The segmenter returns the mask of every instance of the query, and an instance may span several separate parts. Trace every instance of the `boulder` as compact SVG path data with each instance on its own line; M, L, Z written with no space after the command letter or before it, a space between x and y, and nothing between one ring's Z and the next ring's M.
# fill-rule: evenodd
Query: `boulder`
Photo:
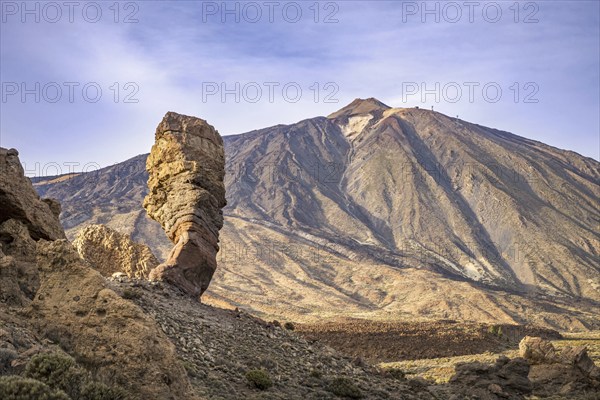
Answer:
M65 233L59 221L60 206L55 200L43 201L35 191L30 180L24 175L24 171L19 159L17 150L0 148L0 224L10 219L14 219L24 224L27 228L32 239L37 240L41 239L52 240L65 238Z
M600 370L588 355L586 348L582 346L572 347L565 347L559 354L549 341L538 338L526 337L520 342L520 353L532 363L529 375L534 387L534 394L542 396L550 396L558 393L565 396L573 396L589 392L596 392L600 390Z
M73 244L79 255L104 276L110 277L119 272L125 273L129 278L147 279L151 270L160 264L148 246L133 241L129 236L118 232L103 225L89 225L79 232Z
M150 276L151 280L163 280L176 286L193 297L199 297L207 288L217 267L216 256L219 249L219 231L223 225L223 217L222 208L226 205L224 184L225 164L223 141L218 132L204 120L169 112L157 127L154 145L147 159L146 167L149 174L148 184L149 192L144 201L144 207L151 218L159 222L174 245L166 261L151 272Z
M589 375L595 372L598 368L588 354L586 346L578 346L574 347L568 346L563 349L559 357L562 364L571 365L580 370L583 374Z
M552 343L539 337L534 337L526 336L519 344L519 352L521 357L527 359L531 365L553 363L558 361L557 353Z
M477 397L477 398L493 400L500 399L508 399L517 400L524 399L524 396L531 393L532 389L532 385L528 378L529 370L529 365L527 361L521 358L509 359L506 357L500 357L494 365L485 364L478 362L457 364L455 368L455 374L450 380L450 384L458 389L459 393Z

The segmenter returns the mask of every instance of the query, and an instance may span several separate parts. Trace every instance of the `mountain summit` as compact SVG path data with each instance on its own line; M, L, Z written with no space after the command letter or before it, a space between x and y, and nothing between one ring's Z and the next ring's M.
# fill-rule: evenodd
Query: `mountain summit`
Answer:
M355 115L364 114L370 113L378 111L384 111L392 108L374 98L362 99L358 98L346 106L339 110L329 115L328 118L335 119L343 116L347 117Z
M374 99L357 100L326 118L320 117L285 126L281 125L225 138L227 202L218 267L204 301L244 308L268 318L312 321L345 317L396 320L421 318L513 323L531 322L557 328L570 329L598 326L600 243L598 197L600 190L600 162L505 132L420 109L390 107ZM37 186L42 195L58 198L63 206L62 221L71 237L84 224L102 222L117 230L127 226L134 239L145 242L164 257L169 244L160 235L160 228L145 217L141 204L146 190L143 155L123 165Z

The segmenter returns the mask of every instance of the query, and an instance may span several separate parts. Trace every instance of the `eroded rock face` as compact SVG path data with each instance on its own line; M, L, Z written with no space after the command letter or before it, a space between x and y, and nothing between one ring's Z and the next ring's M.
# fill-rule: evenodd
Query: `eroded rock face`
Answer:
M35 191L30 181L25 175L18 157L18 150L0 148L0 223L12 219L18 220L27 226L32 239L36 240L40 239L53 240L65 238L64 232L58 218L60 211L60 204L53 200L42 201Z
M155 144L147 160L149 194L144 201L144 207L151 218L159 222L174 245L166 262L154 269L150 275L150 279L168 281L192 296L198 297L206 290L217 266L216 255L218 251L219 231L223 225L222 207L226 206L224 180L225 157L222 138L216 130L204 120L168 112L156 130Z
M129 236L118 232L103 225L89 225L80 231L73 244L79 255L104 276L108 277L118 272L124 272L129 278L147 279L151 270L160 264L150 249L145 245L134 242Z
M533 383L536 394L547 396L558 394L566 396L589 392L597 393L600 389L600 369L589 356L585 347L581 346L573 347L567 346L559 353L550 342L540 338L526 337L520 343L520 353L532 364L529 378Z

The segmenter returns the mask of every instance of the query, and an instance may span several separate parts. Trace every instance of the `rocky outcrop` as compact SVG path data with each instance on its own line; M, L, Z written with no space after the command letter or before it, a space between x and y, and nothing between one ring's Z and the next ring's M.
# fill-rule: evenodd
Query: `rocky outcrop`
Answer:
M130 399L194 399L185 370L178 362L173 345L153 319L138 307L109 288L105 279L81 259L71 244L64 239L65 235L58 221L61 206L55 200L41 200L36 194L30 181L24 175L15 150L0 149L0 279L0 373L19 374L35 354L52 350L66 351L94 375L94 379L113 387L125 388ZM140 259L145 255L135 245L114 249L115 253L125 248ZM96 260L105 267L111 252L96 253ZM126 242L115 238L114 245L121 245ZM140 264L133 261L129 266Z
M104 278L96 271L85 265L71 244L64 240L58 240L53 242L41 241L37 244L37 260L40 271L42 284L33 303L35 314L40 324L39 328L47 337L56 338L64 349L95 370L97 377L108 383L126 388L131 393L136 393L139 399L191 399L189 383L185 370L176 359L175 348L153 319L145 314L139 307L124 299L108 287Z
M83 229L79 233L73 244L79 255L104 276L112 276L113 273L122 272L131 278L147 279L151 270L156 267L159 263L158 259L154 256L148 246L134 242L129 236L118 232L103 225L89 225Z
M539 337L526 336L519 344L519 350L520 356L528 360L531 365L553 363L558 361L558 355L552 343Z
M460 393L469 395L478 398L491 400L500 399L524 399L524 396L532 392L532 385L528 378L530 367L527 361L522 358L510 359L503 356L498 358L494 365L483 364L479 362L458 364L455 368L456 373L450 380L451 385L458 388Z
M42 239L52 240L66 238L59 221L60 207L58 202L51 200L42 201L33 188L30 180L24 175L24 171L19 160L17 150L0 148L0 223L12 219L20 221L28 228L31 238L35 240Z
M149 174L148 186L149 192L144 201L144 207L151 218L159 222L174 245L166 261L151 272L150 278L154 280L163 280L173 284L192 296L198 297L206 290L217 267L216 256L218 251L219 231L223 225L222 207L226 206L224 180L225 157L222 138L216 130L204 120L168 112L156 130L155 143L147 160L146 167Z
M565 396L571 396L584 393L598 393L600 389L600 369L589 356L585 347L581 346L573 347L567 346L559 353L551 343L540 338L526 337L521 342L519 347L521 356L527 359L532 365L529 377L533 383L536 395L547 396L558 394Z

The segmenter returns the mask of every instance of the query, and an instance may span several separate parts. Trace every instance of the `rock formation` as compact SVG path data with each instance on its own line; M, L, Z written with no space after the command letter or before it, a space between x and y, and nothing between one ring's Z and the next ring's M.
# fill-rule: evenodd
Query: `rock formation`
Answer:
M42 201L33 188L30 180L24 175L24 171L19 160L17 150L0 148L0 223L10 219L14 219L25 224L29 231L31 238L35 240L39 239L54 240L66 237L59 221L60 207L58 202L51 200Z
M117 272L124 272L129 278L147 279L151 270L157 266L159 262L150 249L145 245L134 242L128 235L122 234L103 225L89 225L83 229L79 233L73 244L80 256L87 261L104 276L108 277Z
M41 239L54 240L64 238L64 232L59 221L60 205L57 201L48 199L40 199L33 187L30 180L24 175L24 171L20 163L17 150L0 148L0 302L12 306L26 306L33 297L39 286L39 280L37 268L35 264L35 241Z
M521 356L525 358L532 364L529 377L533 384L536 394L547 396L558 394L565 396L571 396L577 393L600 393L600 369L587 354L587 349L582 346L572 347L568 346L563 348L559 353L550 342L537 337L524 337L519 346Z
M531 365L549 363L553 363L558 361L558 355L552 343L539 337L527 336L521 340L519 344L519 350L520 356L528 360Z
M510 359L501 355L494 365L485 364L478 362L458 364L455 368L456 372L454 376L450 379L450 384L461 388L461 392L470 395L474 398L491 399L524 399L524 396L532 392L532 385L528 378L530 367L527 361L522 358Z
M174 346L154 320L135 304L124 299L109 287L109 282L82 260L71 244L64 239L64 232L58 220L60 205L57 201L40 199L28 178L24 176L17 151L0 148L0 283L0 373L19 374L27 362L37 353L58 350L67 352L93 373L96 379L108 385L125 389L131 399L194 399L185 370L178 361Z
M204 120L168 112L156 130L155 143L147 160L146 167L149 174L148 186L149 192L144 201L144 207L151 218L159 222L174 245L166 261L151 272L150 278L154 280L163 280L175 285L191 296L198 297L206 290L217 267L216 256L218 251L219 231L223 225L222 207L226 206L224 180L225 157L222 138L216 130Z

